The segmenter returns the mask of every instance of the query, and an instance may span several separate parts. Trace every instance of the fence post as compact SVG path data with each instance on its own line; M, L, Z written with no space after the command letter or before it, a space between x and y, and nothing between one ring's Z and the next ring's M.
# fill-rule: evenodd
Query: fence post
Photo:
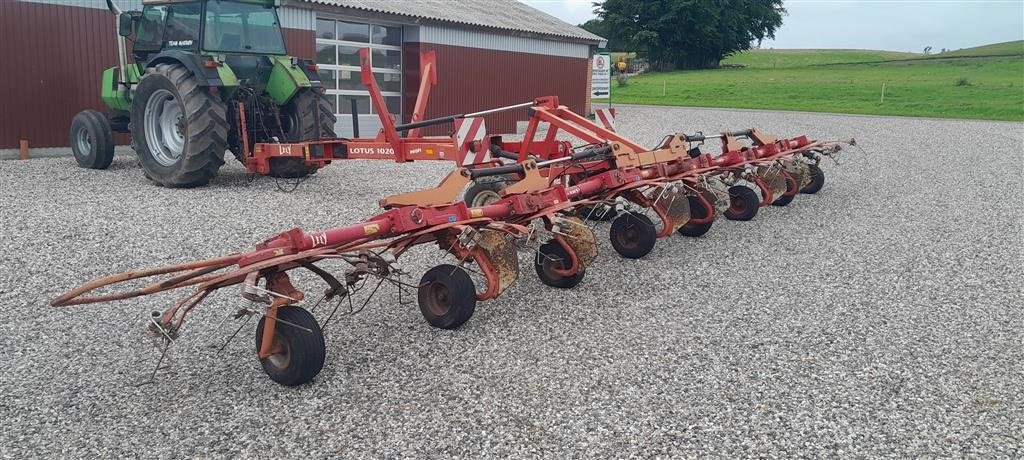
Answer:
M880 104L884 103L885 89L886 85L885 82L883 82L881 88Z
M25 160L29 159L29 143L27 139L21 139L20 142L19 160Z
M667 80L663 80L663 86L662 95L663 97L666 96L667 82Z

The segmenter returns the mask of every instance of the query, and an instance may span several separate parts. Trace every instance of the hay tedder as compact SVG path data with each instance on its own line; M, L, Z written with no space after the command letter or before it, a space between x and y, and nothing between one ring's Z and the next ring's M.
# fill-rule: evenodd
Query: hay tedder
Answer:
M165 343L154 376L169 345L176 340L190 312L214 291L235 285L252 305L233 313L236 319L257 317L256 352L265 372L278 384L296 385L311 381L323 367L326 351L324 330L338 312L353 313L365 306L385 282L403 291L413 290L423 317L432 327L455 329L471 318L478 302L495 299L520 277L519 252L527 252L539 281L554 288L571 288L580 283L599 255L595 230L598 220L611 220L608 233L612 247L622 258L641 258L652 250L658 237L704 235L719 215L738 220L751 220L761 206L788 204L799 193L815 193L823 186L824 176L818 165L822 158L835 155L847 141L815 141L802 136L780 140L753 129L717 134L670 134L651 149L567 109L553 96L477 113L422 120L427 83L423 84L412 123L395 126L372 78L363 77L384 127L375 139L322 139L308 142L256 144L255 152L297 151L311 158L451 159L458 164L436 187L381 198L382 212L363 221L321 231L287 230L254 246L252 250L223 257L119 274L89 282L53 300L52 305L63 306L127 299L190 286L190 293L169 308L153 313L149 329ZM481 134L478 115L526 107L530 118L523 140L511 141ZM426 244L436 245L449 261L426 270L417 283L407 283L397 261L411 248ZM306 301L306 293L294 286L291 271L306 269L326 284L316 301ZM455 123L457 134L450 137L420 137L419 128ZM722 142L719 154L701 153L700 145L713 139ZM332 305L322 325L312 313L322 305ZM127 283L132 287L94 295L95 290ZM581 148L558 138L561 132L583 141Z

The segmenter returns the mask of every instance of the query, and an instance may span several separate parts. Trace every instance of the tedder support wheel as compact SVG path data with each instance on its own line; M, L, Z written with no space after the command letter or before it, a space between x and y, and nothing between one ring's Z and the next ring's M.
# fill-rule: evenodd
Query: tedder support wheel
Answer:
M217 95L210 93L206 87L199 86L196 77L185 67L179 64L159 64L148 69L138 84L132 103L130 128L134 147L145 170L146 176L159 185L170 187L191 187L205 185L218 174L227 146L228 124L226 120L226 106Z
M610 237L613 248L623 257L633 259L638 259L648 254L653 248L656 241L657 231L652 220L645 215L633 212L629 212L621 215L613 221L610 230Z
M337 137L334 128L336 118L333 108L326 98L317 90L310 88L305 88L299 90L290 102L281 107L281 117L285 140L289 142L298 142ZM270 158L270 173L271 177L288 178L300 178L315 172L315 168L307 167L303 159L299 158Z
M724 214L729 220L744 221L749 221L755 217L760 206L760 200L755 192L749 187L741 185L734 185L728 189L730 197L730 205Z
M294 386L309 382L320 372L324 364L326 349L323 332L313 315L300 307L292 306L282 306L277 309L277 316L281 321L275 322L273 342L273 354L261 361L263 369L273 381L286 386ZM259 320L256 331L256 348L258 352L262 344L264 326L267 316Z
M465 270L454 265L443 264L432 268L425 273L421 279L418 291L418 302L422 315L431 326L444 329L456 329L470 319L475 310L477 300L475 286L472 280Z
M504 189L509 183L515 180L507 176L502 175L498 176L485 177L474 180L464 194L463 201L470 207L479 207L491 204L501 199L500 191Z
M579 284L583 279L585 275L585 270L581 268L573 276L564 276L557 273L554 269L564 269L570 266L570 257L566 250L556 241L551 241L544 244L539 247L535 258L535 270L542 283L548 286L560 288L571 288Z
M794 182L791 178L787 176L786 185L786 193L774 200L772 203L773 206L785 206L792 202L797 192L794 191Z
M105 169L110 166L114 153L114 146L112 128L106 116L93 110L86 110L76 114L71 123L69 134L71 148L76 162L82 167L92 169Z
M700 237L709 231L714 221L710 220L706 223L688 223L678 229L678 233L685 236L696 237ZM689 203L691 219L701 219L706 218L709 214L708 210L696 196L688 196L688 203Z
M808 165L811 178L811 182L799 192L807 194L815 194L823 187L825 179L823 170L817 165L812 164Z

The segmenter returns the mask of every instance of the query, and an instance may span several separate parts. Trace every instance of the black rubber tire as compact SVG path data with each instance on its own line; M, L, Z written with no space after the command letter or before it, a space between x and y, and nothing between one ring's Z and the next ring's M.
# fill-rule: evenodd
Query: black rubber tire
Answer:
M802 189L801 189L800 193L809 194L814 194L821 190L825 181L825 176L823 170L818 165L810 164L809 169L811 178L811 182Z
M490 204L500 199L500 192L510 184L515 182L515 179L504 175L494 176L484 177L474 180L464 193L463 200L469 207L478 207Z
M652 220L645 215L633 212L626 212L613 220L610 230L610 239L613 247L623 258L638 259L648 254L654 248L657 237L657 230Z
M73 155L79 166L91 169L105 169L109 167L112 161L114 153L114 146L112 128L106 116L94 110L86 110L76 114L71 123L69 131L69 139ZM84 136L88 145L84 150L78 141L79 135Z
M684 236L695 237L699 237L707 233L713 225L714 219L705 223L698 224L689 222L678 229L677 232ZM708 216L708 210L704 207L699 199L695 196L688 196L688 200L690 211L691 219L701 219Z
M336 117L333 109L328 101L317 89L305 88L299 90L293 98L280 109L285 142L298 142L337 137L334 128ZM295 158L270 158L270 176L284 178L295 178L304 177L314 172L316 168L307 167L303 159Z
M760 199L752 188L742 185L735 185L729 188L730 202L730 206L724 213L725 217L731 220L740 221L749 221L755 217L760 207Z
M280 344L288 351L284 363L275 363L272 357L260 360L263 369L273 381L286 386L297 386L311 381L322 370L325 360L326 348L324 336L321 328L312 314L298 306L282 306L277 309L277 318L310 330L306 331L280 321L274 327L275 340L280 340ZM266 316L259 320L256 331L256 347L257 353L261 346Z
M205 185L213 178L224 163L224 156L227 146L228 124L226 120L226 105L215 95L210 93L207 88L198 85L196 77L185 67L179 64L159 64L146 70L138 85L132 102L130 130L132 135L132 145L139 157L148 178L158 185L170 187L193 187ZM184 132L184 145L181 157L174 163L168 166L159 163L152 154L145 134L144 117L146 105L152 93L160 89L167 89L181 105L183 111L181 128Z
M556 241L551 241L539 247L535 259L534 267L540 281L545 285L558 288L572 288L579 284L585 276L585 269L579 269L575 275L566 277L550 271L551 268L565 268L569 259L569 255L565 249Z
M434 267L427 271L421 279L418 291L418 302L422 315L431 326L443 329L456 329L472 317L477 303L475 285L466 271L461 268L447 264L442 264Z
M794 182L791 178L787 177L786 184L787 188L786 193L779 197L774 200L771 204L774 206L785 206L792 202L795 197L797 193L793 191L794 186Z

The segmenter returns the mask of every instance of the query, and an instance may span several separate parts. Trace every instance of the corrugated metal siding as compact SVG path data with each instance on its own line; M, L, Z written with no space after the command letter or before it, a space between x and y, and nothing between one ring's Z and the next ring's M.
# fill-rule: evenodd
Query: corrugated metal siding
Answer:
M287 28L315 31L315 13L311 10L285 6L280 8L278 13L282 27Z
M498 34L466 29L446 27L440 27L433 25L422 25L419 31L419 41L426 43L497 50L578 58L587 58L589 54L589 45L563 41L546 40L519 36L508 34Z
M408 0L404 1L386 0L301 0L290 5L299 5L303 1L308 2L310 7L327 11L352 11L394 17L402 22L423 23L439 22L442 27L458 26L495 30L499 33L520 33L546 35L556 40L571 40L595 45L606 40L585 30L516 0Z
M18 1L45 4L51 4L63 6L70 6L100 9L105 11L108 9L105 0L13 0ZM122 11L137 10L142 10L142 0L114 0L115 5L119 7ZM10 0L2 0L6 2Z
M426 43L405 43L403 63L406 70L404 108L405 114L411 114L418 85L418 50L435 51L438 65L438 85L433 88L427 109L426 118L469 112L525 102L541 96L556 95L562 104L582 114L587 95L586 91L588 59L521 53ZM489 133L515 133L516 122L527 119L525 109L487 116L486 121ZM443 127L429 130L429 134L447 134L452 128Z
M32 147L48 147L67 146L70 121L77 112L84 109L105 110L99 95L102 70L117 64L115 18L104 9L61 6L31 2L0 0L0 78L3 103L0 112L0 148L15 148L20 139L28 139Z

